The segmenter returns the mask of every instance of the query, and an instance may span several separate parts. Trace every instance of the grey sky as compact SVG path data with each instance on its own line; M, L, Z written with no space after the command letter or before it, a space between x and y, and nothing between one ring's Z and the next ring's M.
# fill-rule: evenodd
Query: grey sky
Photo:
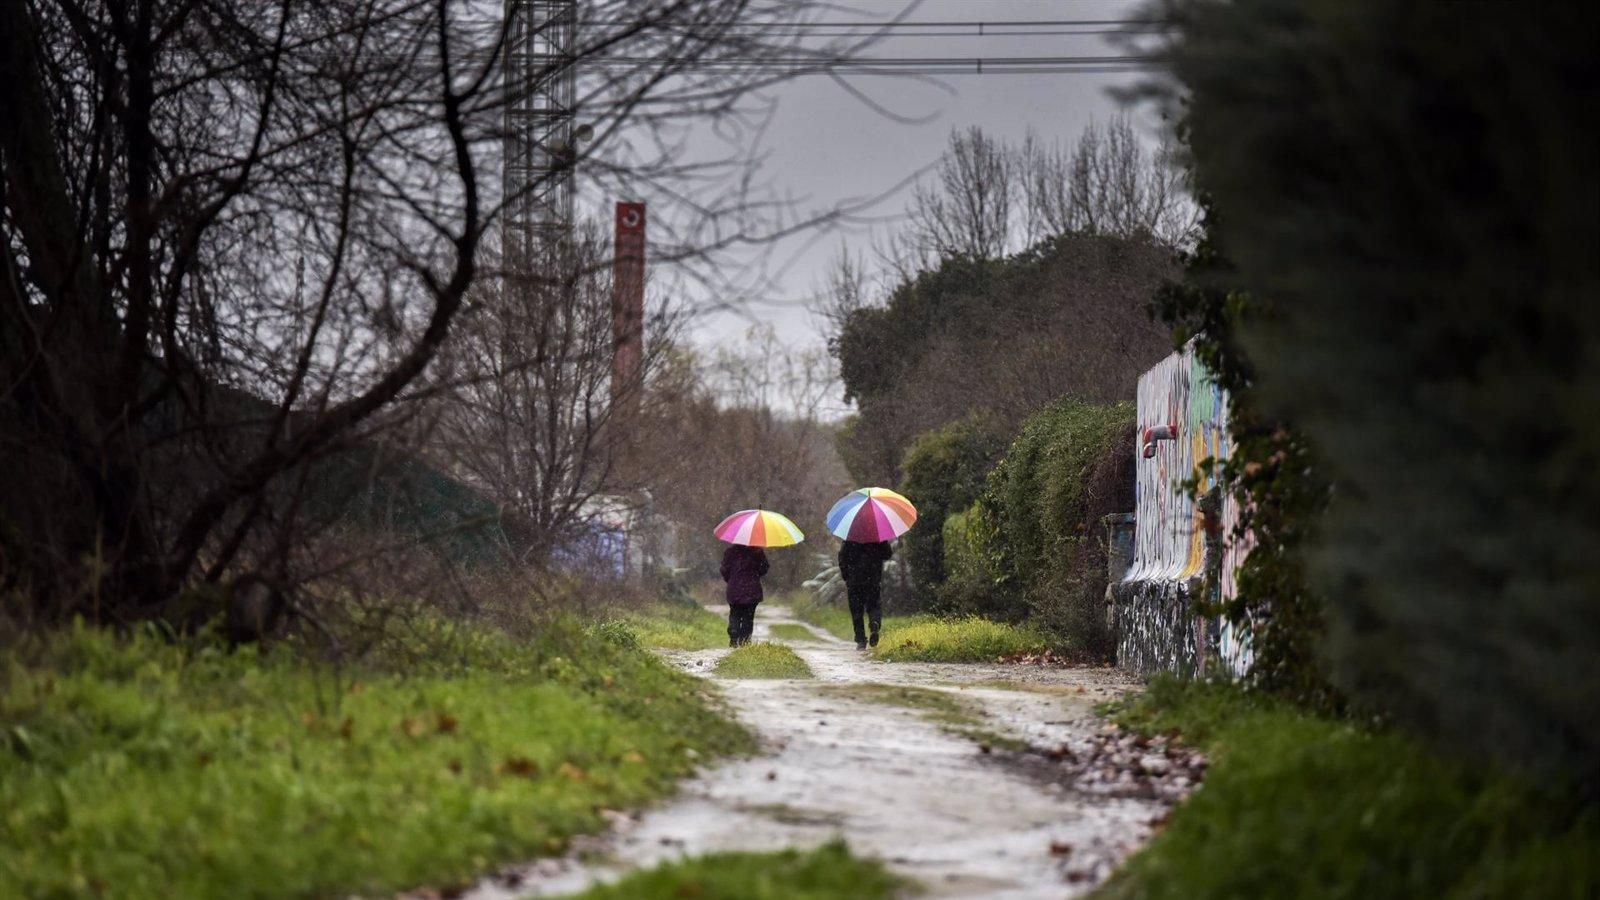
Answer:
M787 81L765 92L773 108L758 148L765 157L758 178L767 189L792 200L794 213L800 216L882 195L904 183L855 221L803 231L772 243L739 248L728 253L729 276L746 289L736 296L711 298L702 284L681 287L698 308L725 304L729 309L700 316L691 329L693 343L704 348L739 341L753 323L769 323L790 348L817 347L822 333L806 305L822 284L841 244L856 252L870 249L874 236L892 232L912 196L908 180L937 161L952 129L975 126L1015 142L1031 128L1045 141L1073 142L1090 121L1104 121L1122 110L1109 89L1134 83L1139 76L1126 74L1049 73L941 76L937 85L905 78L866 75L842 76L853 89L900 116L925 120L912 124L881 113L826 76L810 76ZM1139 0L843 0L825 17L830 21L886 22L903 13L906 21L953 21L1091 20L1136 18L1144 4ZM863 55L879 57L986 57L1111 55L1124 52L1101 35L1073 34L1041 36L890 36ZM712 157L729 153L729 139L707 127L686 135L687 152ZM735 136L734 143L754 141L749 133ZM653 206L652 218L672 213Z
M1131 75L1057 74L943 76L942 88L898 78L869 76L847 77L853 87L900 115L933 118L922 124L906 124L881 115L825 77L802 78L774 88L775 113L763 140L768 155L763 169L772 184L810 210L880 194L937 161L951 129L974 125L1009 139L1020 139L1030 127L1046 140L1073 141L1091 120L1105 121L1121 109L1107 89L1133 82ZM772 323L789 344L797 346L815 339L816 327L803 305L821 283L841 243L858 250L870 246L873 231L892 229L892 222L811 231L741 253L744 259L767 273L771 289L752 299L745 314L714 314L696 328L699 341L711 343L740 335L753 319ZM877 56L1021 56L1108 55L1119 51L1097 35L1065 35L1036 37L892 37L868 52ZM909 20L971 20L1110 19L1135 17L1141 4L1127 0L924 0L909 13ZM853 0L848 6L866 13L863 18L884 21L912 4L895 0ZM911 196L908 188L879 203L872 213L883 218L900 216Z

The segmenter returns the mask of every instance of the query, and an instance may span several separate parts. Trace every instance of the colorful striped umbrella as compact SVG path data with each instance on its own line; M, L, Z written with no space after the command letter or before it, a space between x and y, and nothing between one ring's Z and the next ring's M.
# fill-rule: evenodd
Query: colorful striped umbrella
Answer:
M734 513L722 521L714 531L716 537L730 543L758 547L782 547L794 545L804 540L804 535L792 521L779 513L757 509L750 509Z
M888 489L873 487L852 491L833 506L825 520L831 533L845 540L868 543L892 540L902 535L911 528L917 518L917 511L908 499L896 492Z

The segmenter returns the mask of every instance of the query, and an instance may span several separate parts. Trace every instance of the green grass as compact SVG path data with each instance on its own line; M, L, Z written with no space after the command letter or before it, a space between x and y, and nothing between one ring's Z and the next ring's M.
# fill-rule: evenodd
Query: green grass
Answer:
M817 641L815 636L806 626L789 623L780 623L770 626L770 634L772 638L780 640L809 641Z
M909 883L887 872L878 862L854 858L842 842L835 841L810 851L787 850L774 853L720 853L667 863L647 871L632 874L613 884L598 886L574 896L573 900L813 900L883 900L908 894Z
M494 865L563 849L569 837L604 827L600 809L635 806L664 795L702 757L752 748L752 738L708 704L701 682L673 670L618 632L554 621L533 641L516 641L498 632L461 632L453 653L428 656L403 678L374 668L331 675L282 648L265 656L137 636L125 639L81 626L55 635L39 646L11 651L0 665L0 897L335 897L388 894L408 886L458 884Z
M800 679L814 677L810 667L792 650L786 646L758 641L730 651L719 660L714 670L717 675L730 678Z
M960 619L930 619L915 622L891 629L885 626L880 643L873 652L877 658L892 661L959 662L991 662L1009 655L1041 651L1048 645L1044 638L1026 628L973 617Z
M854 632L848 609L844 604L833 604L821 603L808 595L790 604L792 610L798 618L824 630L843 640L853 640ZM935 621L935 617L924 615L885 616L882 623L882 634L922 622Z
M894 662L911 661L942 662L990 662L1012 654L1043 651L1049 644L1045 638L1030 629L975 617L949 619L920 614L908 616L888 616L883 619L879 646L873 650L877 659ZM798 618L824 629L844 640L853 640L854 632L848 609L841 604L824 604L809 598L793 603L792 608Z
M1362 898L1583 898L1600 896L1600 814L1557 786L1540 786L1443 756L1413 739L1315 717L1220 686L1162 681L1115 714L1122 723L1147 733L1175 731L1206 750L1213 760L1203 787L1175 811L1168 826L1096 895L1100 900L1127 898Z
M660 649L683 650L714 649L728 645L727 619L697 605L670 603L656 603L645 607L622 612L617 618L632 630L643 645Z

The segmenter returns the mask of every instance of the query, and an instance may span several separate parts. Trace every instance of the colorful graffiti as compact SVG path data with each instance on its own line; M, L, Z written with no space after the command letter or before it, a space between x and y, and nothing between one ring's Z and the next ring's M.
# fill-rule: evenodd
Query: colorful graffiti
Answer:
M1189 674L1203 670L1210 658L1220 659L1229 670L1242 674L1250 662L1249 643L1226 622L1195 617L1192 604L1206 574L1207 541L1204 515L1195 497L1216 485L1200 466L1207 459L1225 460L1229 452L1227 395L1211 377L1190 346L1158 363L1139 379L1137 396L1136 499L1133 560L1124 578L1113 590L1114 615L1119 641L1119 659L1125 667L1144 673L1166 670ZM1218 512L1223 539L1217 580L1222 598L1235 596L1237 568L1249 550L1248 541L1232 539L1241 512L1234 497L1223 495ZM1192 478L1197 492L1185 486Z

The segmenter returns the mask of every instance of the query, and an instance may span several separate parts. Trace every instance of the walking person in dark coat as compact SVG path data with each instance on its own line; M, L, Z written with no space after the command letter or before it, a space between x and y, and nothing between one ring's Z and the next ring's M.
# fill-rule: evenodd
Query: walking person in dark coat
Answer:
M841 576L846 583L855 639L859 651L877 645L881 624L881 585L883 564L894 555L889 542L863 543L845 540L840 549L838 559ZM864 612L870 626L870 637L863 625Z
M726 598L729 605L729 620L728 631L731 648L749 643L752 634L756 607L763 598L761 579L771 568L762 548L733 544L728 547L722 560L720 572L726 584Z

